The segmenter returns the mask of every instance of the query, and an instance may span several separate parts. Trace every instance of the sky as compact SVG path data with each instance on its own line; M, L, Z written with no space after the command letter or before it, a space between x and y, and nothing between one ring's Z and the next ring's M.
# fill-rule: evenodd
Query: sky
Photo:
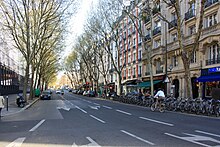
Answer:
M66 40L65 43L66 47L64 51L63 60L72 50L72 48L75 43L75 41L77 38L77 36L81 35L83 32L83 27L86 22L88 16L90 11L92 7L93 9L98 2L98 0L78 0L81 2L78 7L77 10L76 14L72 16L68 26L68 32L69 32L65 40ZM58 74L58 78L59 78L65 73L63 72L59 72Z
M86 22L87 17L89 14L90 9L91 11L92 6L95 6L97 4L98 0L79 0L82 2L79 5L77 12L74 16L73 15L70 21L69 27L68 29L70 33L69 34L66 39L66 46L67 46L65 50L64 56L67 56L72 49L72 47L74 44L77 37L78 36L83 33L83 26Z

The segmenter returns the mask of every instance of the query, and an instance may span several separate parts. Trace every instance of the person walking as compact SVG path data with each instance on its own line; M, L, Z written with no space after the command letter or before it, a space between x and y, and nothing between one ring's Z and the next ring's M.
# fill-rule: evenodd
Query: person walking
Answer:
M4 107L4 98L3 95L2 97L0 93L0 117L2 117L1 112Z

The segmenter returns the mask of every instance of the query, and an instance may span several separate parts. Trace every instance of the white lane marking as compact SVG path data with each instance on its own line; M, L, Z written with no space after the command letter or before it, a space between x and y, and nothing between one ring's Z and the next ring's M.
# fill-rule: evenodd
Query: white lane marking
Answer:
M119 110L118 109L115 111L125 114L130 115L132 114L121 110Z
M103 104L103 107L109 109L113 109L111 107L105 106Z
M91 101L87 101L89 103L93 103Z
M93 140L89 137L85 137L92 143L88 144L88 146L98 147L102 147Z
M172 124L160 121L147 118L143 117L138 117L141 119L147 120L153 122L166 125L169 126L175 126Z
M35 126L31 129L28 131L31 132L35 131L38 127L44 123L45 119L42 120Z
M126 131L122 130L120 131L126 134L139 140L151 145L155 145L155 144L151 142L137 136Z
M83 112L87 114L87 112L79 107L77 106L75 106L76 108Z
M20 138L19 138L15 140L5 147L21 147L22 144L26 138L24 137Z
M188 135L190 136L184 137L177 136L169 133L163 133L169 136L183 140L196 144L207 147L209 147L211 146L200 142L205 141L209 141L217 143L220 143L220 141L217 140L210 137L203 136L186 133L184 133L182 134Z
M104 123L106 122L92 115L90 115L91 117L103 123Z
M95 103L92 104L99 105L101 104Z
M100 107L101 106L90 106L90 105L88 106L92 109L98 110Z
M218 137L220 137L220 135L215 134L206 132L204 131L196 130L194 131L200 133L213 136Z

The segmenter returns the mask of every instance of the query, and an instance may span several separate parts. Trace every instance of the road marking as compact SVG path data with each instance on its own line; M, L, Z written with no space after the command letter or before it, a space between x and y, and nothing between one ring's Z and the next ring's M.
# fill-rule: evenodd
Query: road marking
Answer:
M88 144L88 146L98 147L102 147L93 140L89 137L85 137L92 143Z
M42 120L35 126L31 129L28 131L31 132L35 131L38 127L44 123L45 119Z
M90 143L86 145L79 146L75 144L75 141L72 146L73 147L86 147L90 146L95 147L102 147L94 141L94 140L89 137L85 137L92 143Z
M215 136L216 137L220 137L220 135L215 134L206 132L204 131L197 130L194 132L202 133L208 135Z
M91 117L103 123L104 123L106 122L92 115L90 115Z
M120 131L126 134L139 140L151 145L155 145L155 144L151 142L137 136L126 131L122 130Z
M100 107L101 106L90 106L90 105L88 106L92 109L98 110Z
M109 109L113 109L111 107L105 106L103 104L103 107Z
M99 105L101 104L95 103L92 104Z
M77 106L75 106L76 108L83 112L87 114L87 112L79 107Z
M19 138L15 140L5 147L21 147L22 144L26 138L24 137L20 138Z
M189 136L185 137L182 137L174 135L169 133L165 133L166 135L176 138L190 142L196 144L207 147L209 147L211 146L200 142L204 141L208 141L218 143L220 144L220 141L212 138L210 137L197 135L186 133L182 133Z
M121 110L119 110L118 109L115 111L125 114L130 115L132 114Z
M150 121L157 123L162 124L169 126L175 126L172 124L168 123L156 120L143 117L140 117L138 118Z

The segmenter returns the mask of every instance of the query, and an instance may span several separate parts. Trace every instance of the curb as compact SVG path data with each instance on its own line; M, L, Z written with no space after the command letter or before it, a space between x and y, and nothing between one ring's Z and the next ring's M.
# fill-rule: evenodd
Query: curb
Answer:
M16 111L16 112L3 115L3 116L7 116L11 115L16 114L25 110L29 108L39 100L41 98L38 98L34 100L34 101L27 105L23 108L18 111Z

